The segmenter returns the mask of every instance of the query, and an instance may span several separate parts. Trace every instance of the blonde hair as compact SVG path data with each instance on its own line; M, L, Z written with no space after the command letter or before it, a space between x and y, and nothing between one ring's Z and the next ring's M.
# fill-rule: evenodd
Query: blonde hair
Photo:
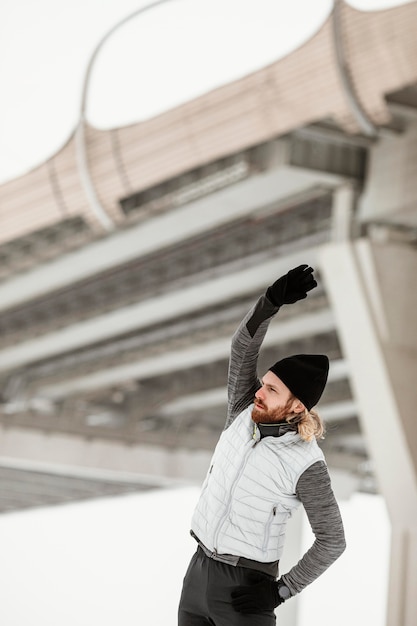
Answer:
M292 413L287 416L286 420L288 423L297 425L298 432L302 439L306 441L310 441L314 438L319 439L323 439L325 434L325 425L318 413L312 409L305 409L300 413Z

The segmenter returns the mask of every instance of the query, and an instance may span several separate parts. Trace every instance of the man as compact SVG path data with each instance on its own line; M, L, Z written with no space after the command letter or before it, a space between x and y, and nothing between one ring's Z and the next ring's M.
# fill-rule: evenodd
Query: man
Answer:
M185 576L179 611L179 626L271 626L276 623L274 609L316 579L345 549L345 539L339 509L333 494L323 454L315 440L323 436L323 424L314 409L326 385L329 362L325 355L296 355L285 358L272 365L259 382L256 372L258 353L270 321L282 305L290 304L307 297L308 292L317 286L311 267L302 264L277 280L258 301L241 323L233 338L228 380L228 413L225 428L216 447L192 521L191 533L199 545ZM315 535L314 543L297 564L279 578L279 562L283 549L287 521L301 501Z

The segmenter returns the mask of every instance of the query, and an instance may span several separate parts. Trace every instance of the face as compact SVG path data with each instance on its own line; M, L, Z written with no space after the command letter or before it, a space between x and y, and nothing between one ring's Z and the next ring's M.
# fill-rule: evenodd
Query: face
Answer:
M304 405L296 398L291 393L287 386L272 372L268 371L264 376L262 380L262 387L256 392L254 402L254 407L252 411L252 420L256 423L273 423L283 421L287 415L304 410Z

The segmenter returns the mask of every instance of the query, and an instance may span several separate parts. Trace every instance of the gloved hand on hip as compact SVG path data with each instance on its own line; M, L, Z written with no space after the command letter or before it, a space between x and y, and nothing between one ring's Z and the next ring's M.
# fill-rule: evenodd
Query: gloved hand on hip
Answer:
M267 289L266 294L271 303L278 307L284 304L291 304L307 297L307 293L316 287L317 283L313 275L313 268L305 264L303 264L291 270L276 281Z

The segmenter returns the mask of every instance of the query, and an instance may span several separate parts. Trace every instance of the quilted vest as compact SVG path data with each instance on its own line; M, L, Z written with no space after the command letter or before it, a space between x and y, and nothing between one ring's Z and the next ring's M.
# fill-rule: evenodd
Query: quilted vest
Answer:
M192 518L191 530L211 552L245 557L260 562L270 562L280 560L283 549L287 521L300 503L295 493L297 481L303 472L317 461L324 461L324 456L316 441L306 442L295 432L289 432L279 437L268 436L261 439L259 431L251 418L253 404L242 412L222 434L215 449L208 473L203 484L201 494Z

